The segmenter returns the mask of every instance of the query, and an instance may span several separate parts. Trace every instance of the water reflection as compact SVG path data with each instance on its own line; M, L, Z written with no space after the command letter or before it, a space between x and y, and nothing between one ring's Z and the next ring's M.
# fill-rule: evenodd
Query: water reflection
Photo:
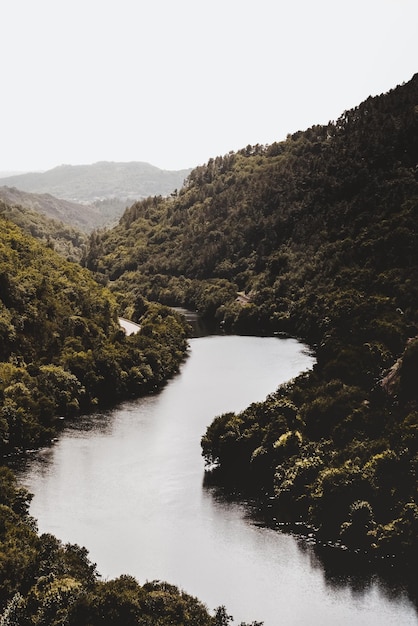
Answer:
M182 307L170 307L175 311L181 314L185 317L191 328L191 336L194 338L200 338L219 333L219 328L214 322L210 323L210 322L201 318L197 312L186 309Z
M272 520L265 505L237 490L232 490L220 484L215 473L206 473L203 482L203 488L208 498L212 500L214 507L219 510L236 506L244 508L243 517L247 523L264 532L272 530L279 536L292 538L306 566L320 577L326 587L336 596L343 597L363 612L369 605L378 613L383 609L378 598L383 598L388 602L388 606L393 605L405 612L400 619L394 615L392 620L391 612L384 609L385 617L367 623L410 624L418 623L418 584L415 568L406 569L403 564L392 559L372 559L365 555L357 554L341 548L317 542L304 524L288 525ZM283 543L279 543L280 557L283 557ZM314 616L308 623L316 624L320 623ZM336 623L341 624L345 623L341 615ZM365 615L359 615L356 619L363 620ZM364 622L355 620L355 624Z
M416 571L409 570L400 563L391 560L393 559L371 560L364 556L322 544L307 545L303 539L299 539L298 544L301 550L305 550L312 554L311 566L320 568L324 573L325 582L332 588L337 589L348 586L355 597L361 598L368 592L375 587L390 601L412 602L417 609L418 604Z
M112 410L102 412L98 412L67 419L61 421L61 426L60 433L68 438L83 439L86 434L107 436L111 435L112 430L114 423ZM42 475L48 473L55 460L55 447L59 440L57 437L50 445L11 457L8 465L19 475L23 475L29 471Z

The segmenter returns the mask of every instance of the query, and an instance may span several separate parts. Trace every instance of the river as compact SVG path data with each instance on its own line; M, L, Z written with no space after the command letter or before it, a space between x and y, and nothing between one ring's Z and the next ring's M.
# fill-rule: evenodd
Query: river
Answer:
M404 626L418 623L416 609L402 589L386 588L381 579L374 575L354 578L341 572L337 575L331 574L310 544L261 524L247 503L227 500L219 489L204 485L204 466L200 450L200 439L213 417L227 411L239 411L254 401L261 401L280 384L312 366L313 358L297 340L261 337L207 336L190 340L190 354L178 374L156 395L125 403L112 410L76 420L65 429L53 446L33 453L20 470L19 479L34 495L30 511L38 520L40 532L52 532L62 540L86 546L104 579L115 577L123 573L134 575L140 583L153 579L165 580L198 597L212 610L224 604L238 625L240 621L264 620L265 626L319 625L358 626Z

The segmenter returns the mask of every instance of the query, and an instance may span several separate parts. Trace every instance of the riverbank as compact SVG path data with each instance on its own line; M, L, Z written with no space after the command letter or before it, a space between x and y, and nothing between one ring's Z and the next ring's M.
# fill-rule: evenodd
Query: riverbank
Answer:
M391 626L395 620L413 626L414 609L403 591L385 593L385 580L378 577L365 580L358 574L340 579L340 587L332 585L332 570L317 557L315 545L304 545L301 539L266 526L248 501L223 497L222 491L204 483L204 468L199 445L200 437L215 415L233 410L240 411L251 405L255 407L281 382L285 382L313 363L302 345L292 338L219 336L190 339L189 355L176 376L158 394L122 404L112 411L107 411L73 425L55 445L38 459L32 459L25 483L35 495L31 509L44 533L53 532L65 540L88 546L90 556L105 579L128 573L141 582L153 579L166 580L200 599L209 609L224 604L237 621L264 620L266 626L277 626L277 614L286 623L338 623L344 626L363 623ZM305 603L297 602L302 588Z

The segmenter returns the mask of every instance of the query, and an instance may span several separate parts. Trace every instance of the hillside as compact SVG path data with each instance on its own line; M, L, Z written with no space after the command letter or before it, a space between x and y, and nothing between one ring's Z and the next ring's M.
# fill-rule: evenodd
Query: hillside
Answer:
M12 206L20 206L59 222L75 228L85 233L89 233L96 228L102 227L109 222L109 219L114 219L114 215L109 218L106 212L101 211L99 207L94 204L82 204L57 198L48 193L39 194L22 191L14 187L0 186L0 200L6 204ZM120 208L120 215L127 206L124 202L124 206Z
M318 362L314 372L279 390L266 401L238 415L230 414L217 418L202 440L205 459L221 468L219 474L244 488L267 494L278 519L303 520L316 526L321 537L377 553L417 554L418 507L416 501L418 407L417 403L418 265L417 260L418 162L418 74L409 82L343 113L338 120L293 134L286 141L268 146L254 146L214 159L192 171L176 197L149 198L130 207L113 230L91 236L86 265L108 283L123 309L135 315L135 290L139 284L149 299L194 307L229 330L244 332L284 332L302 337L315 347Z
M88 272L76 264L67 262L54 251L40 243L0 215L0 454L37 445L54 435L58 416L64 417L87 411L99 404L114 403L121 399L148 393L160 385L177 370L186 350L185 332L181 319L177 319L169 310L141 301L142 331L138 336L126 337L118 323L118 312L113 296L94 281Z
M124 201L128 200L132 201L152 195L168 195L176 189L181 187L190 170L169 171L160 169L147 163L139 162L120 163L116 162L100 162L90 165L62 165L45 172L27 173L0 179L2 185L16 188L23 191L40 194L49 193L56 197L68 200L72 202L90 202L111 198L118 198Z
M34 210L15 204L6 204L0 198L0 215L17 225L26 233L38 239L44 244L53 249L69 261L80 262L85 253L87 245L87 234L61 222L50 218L43 214Z

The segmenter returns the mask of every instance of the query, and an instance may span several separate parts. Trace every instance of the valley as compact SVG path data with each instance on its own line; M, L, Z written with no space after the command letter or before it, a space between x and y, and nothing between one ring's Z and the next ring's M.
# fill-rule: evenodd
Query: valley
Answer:
M180 615L174 623L222 626L229 621L221 604L212 616L200 602L167 583L139 583L127 573L102 582L86 549L38 531L30 514L30 496L8 468L11 458L51 444L66 423L93 424L93 415L141 397L156 405L165 396L159 392L183 380L180 372L190 361L190 328L177 308L190 308L227 343L230 337L298 338L316 357L311 369L280 379L266 397L231 408L222 408L201 424L194 453L214 471L204 476L215 488L212 494L231 494L244 503L249 496L268 512L276 528L311 528L315 546L335 546L338 564L323 574L334 582L351 576L349 555L363 555L366 580L373 581L383 563L406 577L391 578L389 597L399 581L399 601L389 619L416 624L417 589L414 572L418 555L417 448L418 416L417 376L418 368L418 213L418 78L416 74L410 81L342 113L338 119L288 135L287 140L267 145L252 145L213 159L182 175L185 181L165 192L145 192L142 198L127 197L127 208L105 228L87 230L82 237L36 218L35 205L23 210L2 201L0 220L0 446L5 466L0 471L1 567L0 603L4 614L25 616L24 626L38 623L97 623L107 601L118 616L128 609L134 623L150 624L157 606L164 624L169 623L176 605ZM169 401L170 450L178 454L187 436L175 414L181 400ZM74 201L85 195L86 171L80 165L66 194ZM47 192L64 194L60 176L71 166L53 169ZM121 317L140 325L142 331L128 336L117 323ZM91 200L118 188L119 179L109 177L108 186L97 187ZM47 193L37 177L16 178L32 186L31 194ZM228 348L213 361L212 370L221 370ZM164 502L176 504L175 478ZM248 382L248 373L238 380L243 392ZM209 397L219 394L219 382L209 391ZM1 180L6 185L17 185L15 177ZM387 606L383 593L378 606Z

